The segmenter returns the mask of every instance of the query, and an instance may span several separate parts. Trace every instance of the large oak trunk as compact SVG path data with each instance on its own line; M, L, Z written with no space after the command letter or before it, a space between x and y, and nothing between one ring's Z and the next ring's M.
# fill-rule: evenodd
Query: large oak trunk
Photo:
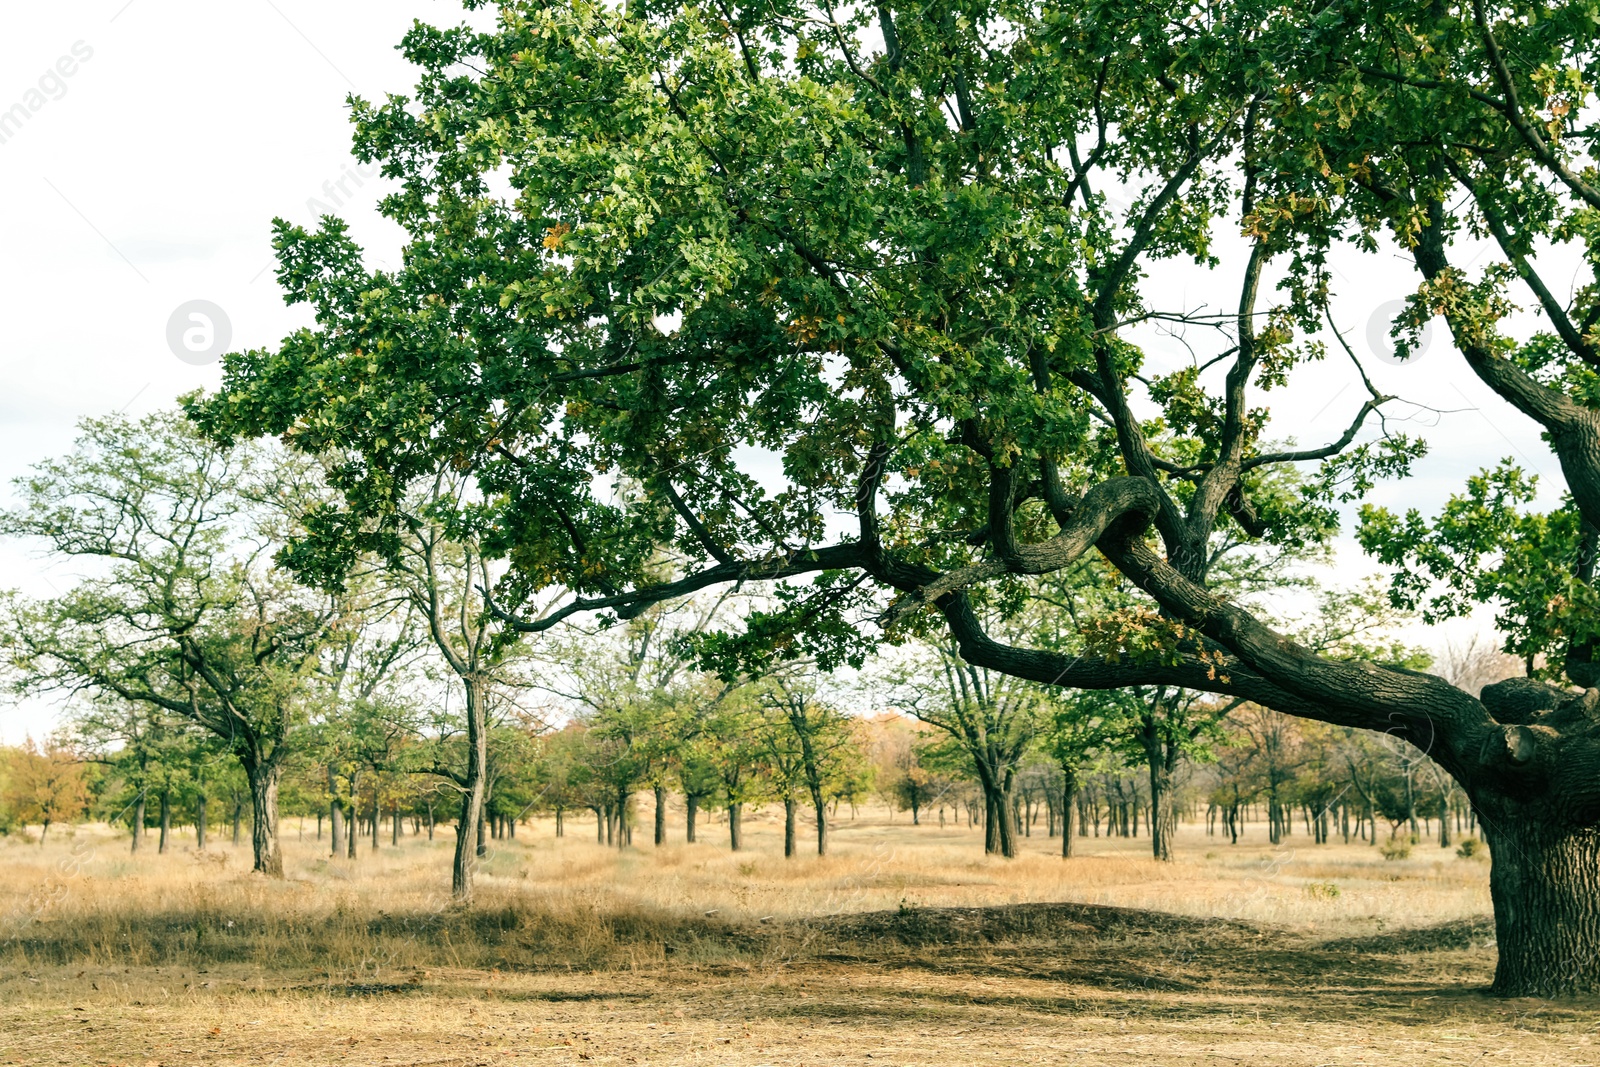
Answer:
M1554 828L1547 819L1481 816L1492 859L1490 881L1499 957L1493 985L1494 993L1507 996L1548 996L1600 991L1600 830L1590 827L1575 831Z
M280 769L275 763L252 765L246 768L250 782L253 819L251 833L254 862L253 870L279 879L284 876L283 863L278 838L278 797Z

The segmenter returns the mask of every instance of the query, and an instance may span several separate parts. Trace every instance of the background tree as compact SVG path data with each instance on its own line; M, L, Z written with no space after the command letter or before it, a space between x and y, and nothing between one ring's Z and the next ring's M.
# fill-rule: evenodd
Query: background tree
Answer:
M1050 713L1049 700L1037 685L967 663L952 645L932 645L922 659L900 669L893 692L894 706L945 732L963 755L983 791L985 807L985 851L1011 858L1017 855L1017 829L1012 792L1018 766L1043 729Z
M1124 692L1091 692L1077 693L1056 706L1041 738L1041 746L1060 772L1060 807L1061 855L1065 858L1072 856L1074 831L1073 817L1079 802L1080 777L1085 767L1129 732L1129 723L1139 721L1140 701Z
M930 741L929 728L913 718L894 712L886 712L860 721L870 747L876 785L891 805L912 814L913 825L920 825L923 810L944 800L953 784L943 771L926 758Z
M817 855L826 855L828 843L827 807L844 790L849 765L860 757L860 736L854 719L819 696L816 679L800 669L778 673L757 688L764 713L763 733L774 780L785 806L785 856L795 855L794 790L805 790L811 802L815 823Z
M324 510L315 519L323 538L303 540L285 556L290 565L326 584L340 582L339 564L355 551L371 551L385 568L381 580L415 612L462 697L460 720L464 729L464 759L436 759L432 768L462 796L452 868L452 896L459 901L471 898L474 862L487 846L482 838L489 770L490 705L499 686L515 675L518 651L516 638L491 611L486 592L494 583L493 569L470 518L474 504L471 484L457 476L428 471L378 509ZM449 749L435 747L435 756L444 756Z
M761 713L757 695L747 688L740 688L716 704L701 724L699 754L717 788L717 798L723 804L728 820L730 849L736 852L744 848L742 814L747 804L765 799L770 795L769 756L761 735Z
M23 824L38 823L41 828L39 844L43 847L52 823L77 821L85 815L89 797L83 761L69 749L59 743L48 743L41 747L30 736L20 748L8 752L0 801L17 821Z
M148 706L215 734L227 744L250 781L254 869L275 877L283 874L277 839L277 790L285 759L307 714L304 682L339 620L336 603L296 585L270 566L270 552L288 533L304 487L303 471L252 445L223 450L205 441L180 417L161 413L136 422L118 416L85 422L75 451L65 459L42 463L17 486L22 503L0 518L4 532L43 540L55 557L97 562L101 571L52 601L10 597L4 622L16 684L25 690L99 693Z

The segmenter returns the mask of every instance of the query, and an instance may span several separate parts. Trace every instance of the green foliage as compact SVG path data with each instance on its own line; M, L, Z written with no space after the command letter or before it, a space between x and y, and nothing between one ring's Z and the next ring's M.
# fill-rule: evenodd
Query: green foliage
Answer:
M410 239L401 269L372 270L338 218L312 231L278 223L279 283L317 322L273 349L227 356L224 391L189 411L212 434L279 434L304 451L339 455L331 475L351 520L319 515L287 558L307 572L340 571L349 558L334 548L356 521L392 515L407 482L447 468L469 474L482 489L481 527L512 566L500 589L510 601L555 584L614 606L618 592L659 580L657 549L669 544L678 570L739 560L745 571L824 570L814 587L779 590L779 609L755 614L744 635L702 638L702 655L723 676L763 672L792 655L858 665L871 646L850 617L872 599L813 552L839 513L856 514L869 470L882 548L904 563L950 568L982 557L990 476L1006 469L1030 486L1052 469L1072 488L1119 470L1117 441L1096 428L1083 394L1103 345L1121 374L1139 374L1144 353L1108 324L1156 322L1174 314L1147 302L1133 285L1145 263L1174 258L1213 268L1212 236L1239 194L1234 160L1247 134L1237 120L1274 75L1254 58L1265 8L1173 29L1165 11L1133 4L1081 10L1026 3L842 10L791 2L759 8L507 4L490 32L414 27L401 46L419 74L413 95L354 102L356 152L400 184L382 207ZM1326 214L1323 200L1289 193L1255 204L1249 227L1305 263L1256 332L1263 386L1275 388L1323 349L1313 338L1326 297L1321 247L1296 236ZM1416 448L1395 442L1285 494L1267 463L1241 473L1269 543L1316 544L1332 530L1332 483L1400 474ZM1164 462L1199 469L1217 460L1224 406L1191 369L1151 381L1151 438ZM1245 418L1244 458L1265 454L1263 409ZM1053 532L1045 509L1021 507L1018 526L1028 540ZM1168 488L1183 501L1194 485L1180 476ZM668 312L682 319L669 333L653 324Z
M1395 861L1408 859L1412 851L1412 843L1404 837L1395 837L1381 845L1379 850L1384 859L1388 861Z
M1537 480L1508 459L1468 480L1465 492L1452 496L1439 515L1429 520L1414 508L1401 517L1384 508L1363 506L1358 536L1364 548L1384 563L1397 568L1390 585L1391 602L1407 610L1416 610L1430 623L1468 613L1480 602L1497 606L1496 624L1506 636L1506 650L1529 662L1547 654L1557 665L1568 644L1588 644L1599 638L1600 603L1581 566L1582 520L1570 501L1548 514L1526 510L1535 498Z

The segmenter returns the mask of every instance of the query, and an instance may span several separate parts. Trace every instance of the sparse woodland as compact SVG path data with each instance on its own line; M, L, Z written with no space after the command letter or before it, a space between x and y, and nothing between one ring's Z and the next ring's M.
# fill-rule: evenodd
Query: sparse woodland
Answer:
M273 347L226 355L221 388L157 416L87 420L75 448L21 478L0 530L75 577L54 596L7 595L0 621L9 685L69 708L60 733L3 753L0 827L44 839L64 822L110 822L136 850L165 851L175 827L249 843L256 872L281 879L286 818L348 864L415 837L452 841L451 897L465 906L490 845L536 818L623 850L686 842L740 853L754 815L781 816L783 856L827 855L833 830L873 805L916 827L970 828L972 850L1012 859L1042 834L1069 865L1087 838L1142 838L1161 862L1184 826L1230 849L1250 825L1269 838L1489 860L1498 995L1600 992L1600 140L1595 97L1600 19L1594 4L1204 3L664 4L501 3L493 29L414 27L400 44L416 84L379 99L349 98L356 156L391 183L382 211L406 236L400 267L373 266L342 219L274 227L278 283L308 324ZM1541 430L1559 461L1554 505L1517 461L1476 473L1440 509L1395 511L1367 499L1378 483L1408 484L1430 445L1414 405L1378 390L1350 339L1338 265L1383 254L1415 270L1392 338L1403 360L1435 321L1459 351L1447 373L1474 377ZM1313 363L1348 368L1339 430L1305 441L1271 414ZM1499 635L1463 649L1426 648L1402 635L1486 607ZM1351 534L1378 578L1350 589L1325 578L1337 537ZM1176 370L1153 354L1175 336L1192 358Z

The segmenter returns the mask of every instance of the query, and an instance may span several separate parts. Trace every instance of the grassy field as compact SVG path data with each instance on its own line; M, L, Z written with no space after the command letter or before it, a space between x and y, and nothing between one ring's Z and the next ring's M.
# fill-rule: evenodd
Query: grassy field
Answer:
M362 852L355 864L327 860L310 824L285 823L288 880L276 884L248 875L248 853L220 844L201 854L182 836L166 855L128 856L125 840L97 827L57 833L45 847L14 837L0 841L0 1064L792 1064L812 1062L1162 1064L1600 1064L1600 1003L1494 1000L1481 994L1494 966L1484 862L1424 843L1408 859L1385 861L1374 848L1291 839L1274 849L1258 826L1236 847L1185 826L1171 865L1148 859L1145 840L1079 839L1083 854L1065 862L1041 833L1015 862L984 859L978 833L863 815L836 828L832 856L784 860L775 822L749 820L746 852L729 853L720 826L704 826L701 844L609 850L595 844L593 823L573 819L561 840L544 821L493 847L471 909L447 902L450 833Z

